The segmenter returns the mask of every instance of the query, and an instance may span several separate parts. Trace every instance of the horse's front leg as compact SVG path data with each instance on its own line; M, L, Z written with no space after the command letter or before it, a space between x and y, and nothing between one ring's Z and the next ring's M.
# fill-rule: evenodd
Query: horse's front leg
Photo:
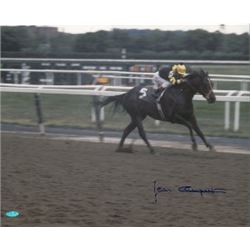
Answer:
M207 147L208 147L210 151L215 151L214 147L209 143L207 141L203 133L200 129L197 122L196 117L193 115L190 120L190 122L192 126L193 129L202 140L206 146Z
M142 118L138 117L136 119L136 123L140 137L141 137L148 147L150 151L151 154L155 154L155 150L154 149L149 142L146 136L142 122L145 117Z
M192 149L193 151L197 151L198 149L198 148L195 138L193 134L192 125L191 123L181 116L179 115L175 115L176 122L185 126L189 129L191 139L192 143Z

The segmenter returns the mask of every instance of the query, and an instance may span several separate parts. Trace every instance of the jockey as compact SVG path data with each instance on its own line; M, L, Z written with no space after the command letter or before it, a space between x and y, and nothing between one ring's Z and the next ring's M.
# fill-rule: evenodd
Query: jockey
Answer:
M155 92L158 98L159 93L161 93L164 89L173 85L179 84L184 81L183 80L183 79L187 72L187 68L186 67L183 63L179 63L174 65L161 67L155 74L154 73L153 80Z

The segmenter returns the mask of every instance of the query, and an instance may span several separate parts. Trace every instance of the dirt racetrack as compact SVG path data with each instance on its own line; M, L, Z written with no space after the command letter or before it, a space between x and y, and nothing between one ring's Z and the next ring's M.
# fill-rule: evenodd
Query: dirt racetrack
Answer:
M146 147L136 145L137 152L133 154L115 153L116 145L66 140L53 140L46 137L2 134L2 160L1 175L2 209L1 214L2 226L249 226L249 165L250 159L249 155L208 152L194 152L187 150L157 148L159 155L150 155ZM213 193L179 192L178 187L188 185L195 189L220 188L225 189L226 193ZM162 192L157 195L158 202L154 203L154 181L157 181L156 187L163 187L170 192ZM20 211L20 216L15 218L9 218L5 216L5 212L11 210Z

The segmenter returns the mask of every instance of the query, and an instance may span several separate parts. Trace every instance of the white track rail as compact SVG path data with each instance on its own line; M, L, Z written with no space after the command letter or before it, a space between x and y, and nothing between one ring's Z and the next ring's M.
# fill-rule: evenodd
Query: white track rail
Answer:
M179 63L181 61L179 60L158 60L160 59L155 60L149 59L150 60L140 59L86 59L66 58L3 58L0 60L5 61L18 61L25 62L23 61L44 62L92 62L113 63L146 63L155 64L159 63L160 64ZM219 64L226 65L249 65L250 63L250 62L246 60L244 61L222 60L182 60L183 63L194 64L216 64L221 65Z
M133 88L132 87L116 86L84 85L80 86L64 85L31 85L11 84L1 83L0 88L1 92L11 92L28 93L51 94L79 95L105 96L112 96L122 94ZM250 91L245 91L223 90L215 90L216 98L217 96L217 101L228 102L250 102ZM194 100L204 101L205 99L200 95L195 95Z
M150 76L152 77L154 73L144 72L133 72L121 71L101 70L70 70L62 69L64 70L52 69L21 69L5 68L1 68L0 71L7 72L13 72L11 73L18 72L28 72L47 73L80 73L97 74L102 75L106 74L119 75L131 75L129 76L135 75L146 76ZM225 78L237 79L244 80L249 80L250 82L250 76L248 75L233 75L215 74L210 74L211 77L224 78L225 81ZM144 79L143 76L142 79Z
M0 88L1 92L10 92L25 93L48 94L78 95L103 96L113 96L125 93L132 88L130 87L119 86L85 85L81 86L63 85L31 85L15 84L11 84L1 83ZM230 103L233 102L235 103L234 121L234 131L238 131L240 124L240 103L250 103L250 91L221 90L215 90L216 97L217 101L221 102L225 102L224 123L224 127L226 130L230 128ZM200 95L195 95L193 100L200 101L205 101L204 97Z

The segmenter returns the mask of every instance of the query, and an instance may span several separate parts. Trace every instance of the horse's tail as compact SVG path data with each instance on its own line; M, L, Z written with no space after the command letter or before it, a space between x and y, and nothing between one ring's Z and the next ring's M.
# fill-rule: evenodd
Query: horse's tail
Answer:
M118 107L119 106L121 105L121 107L123 103L123 99L125 94L120 94L122 95L111 96L105 99L104 101L100 102L100 107L102 107L110 103L114 102L114 113Z

